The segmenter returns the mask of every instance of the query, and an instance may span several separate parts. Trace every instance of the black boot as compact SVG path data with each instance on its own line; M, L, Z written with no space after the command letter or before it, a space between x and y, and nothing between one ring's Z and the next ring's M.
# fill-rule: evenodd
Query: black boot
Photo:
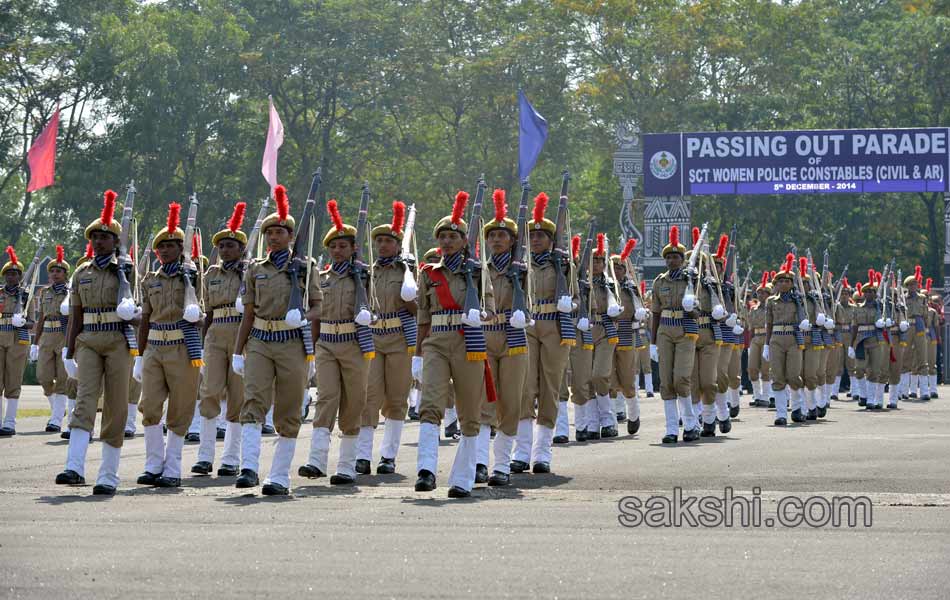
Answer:
M805 417L800 409L796 409L792 411L791 416L792 421L797 423L801 423L805 421Z
M690 442L697 441L700 437L700 432L698 426L697 428L685 431L684 430L683 437L683 442Z
M600 438L605 439L613 438L618 436L618 432L615 426L608 426L606 427L602 427L600 433Z
M719 421L719 428L721 433L726 434L730 432L732 427L731 420L727 418L727 419Z
M377 466L377 474L391 474L395 473L395 459L389 459L381 457L379 462Z
M116 491L116 487L104 484L96 484L93 488L93 495L115 496Z
M152 473L145 470L137 479L137 485L155 486L157 482L161 477L161 473Z
M662 444L676 444L678 440L678 436L675 434L667 434L662 439Z
M867 399L859 396L858 401L858 406L863 407L867 406Z
M298 475L306 478L313 479L325 477L325 473L318 468L314 466L309 464L305 464L298 468Z
M55 483L59 485L85 485L85 479L76 472L68 469L56 475Z
M177 488L181 486L181 482L180 478L177 478L161 476L156 481L154 485L159 488Z
M579 430L575 429L575 440L580 443L586 442L588 439L588 435L586 430Z
M714 421L710 423L703 422L702 428L701 437L715 437L716 433L716 422Z
M817 407L817 416L820 418L825 418L827 413L827 407Z
M209 475L212 471L213 467L212 463L205 461L200 461L192 465L191 472L195 474L205 475Z
M448 491L448 497L458 499L467 498L471 496L471 492L460 487L456 486L452 486Z
M266 496L283 496L289 494L289 489L283 485L272 482L268 482L262 486L261 493Z
M237 478L234 487L243 489L255 487L259 485L259 478L257 472L250 469L241 469L240 474Z
M776 418L774 421L774 425L783 427L787 425L787 422L785 418L781 417L780 418Z
M330 477L329 481L331 485L351 485L355 483L355 477L348 474L344 474L336 473Z
M488 479L488 472L487 465L481 464L476 464L476 472L475 476L474 483L479 484L487 483Z
M512 460L510 464L510 469L511 473L523 473L527 471L531 466L526 462L518 460Z
M638 418L634 420L627 420L627 430L629 435L633 435L637 433L639 429L640 425L640 419Z
M460 437L460 433L458 421L453 421L453 422L444 428L444 434L445 438L458 440Z
M552 442L554 444L565 444L569 443L569 437L565 435L558 435L553 437Z
M618 424L626 422L627 418L627 417L625 412L617 412L616 415Z
M407 415L411 422L412 421L417 421L421 418L415 407L411 407L408 411Z
M238 475L239 471L238 466L232 465L223 464L217 469L217 474L220 478L221 476L232 477Z
M510 482L510 477L508 474L499 472L500 471L494 471L488 480L488 486L493 487L499 487L508 486Z
M420 492L433 491L436 487L436 479L434 473L424 469L418 472L418 478L415 484L415 491Z
M533 463L532 472L535 474L546 474L551 472L550 465L551 464L550 463L541 461Z
M371 464L369 460L363 459L357 459L355 465L355 472L361 475L366 475L371 474Z
M736 406L730 406L730 416L731 418L735 418L739 415L740 411L740 406L738 405L734 405Z
M198 433L190 432L186 434L184 439L186 443L192 444L200 442L200 434Z
M818 415L817 413L817 409L815 408L811 408L813 409L809 409L807 413L806 420L812 421L817 420Z

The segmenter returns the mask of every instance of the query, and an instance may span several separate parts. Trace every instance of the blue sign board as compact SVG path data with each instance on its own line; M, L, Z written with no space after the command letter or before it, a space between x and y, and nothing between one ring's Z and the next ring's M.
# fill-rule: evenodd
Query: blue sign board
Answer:
M782 194L890 192L947 192L950 167L950 128L913 128L908 129L834 130L755 132L723 132L648 134L644 136L644 196L681 196L723 194Z

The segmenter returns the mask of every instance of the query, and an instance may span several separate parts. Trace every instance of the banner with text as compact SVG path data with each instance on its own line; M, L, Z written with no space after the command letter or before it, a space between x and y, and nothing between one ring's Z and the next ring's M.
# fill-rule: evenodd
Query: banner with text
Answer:
M836 130L758 132L724 132L649 134L644 135L644 196L679 196L725 194L781 194L889 192L947 192L948 186L950 128L917 128L911 129Z

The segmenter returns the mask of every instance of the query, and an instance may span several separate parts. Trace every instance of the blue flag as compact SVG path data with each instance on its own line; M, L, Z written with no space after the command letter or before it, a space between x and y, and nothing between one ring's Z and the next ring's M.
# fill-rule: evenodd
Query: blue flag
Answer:
M533 107L521 90L519 90L519 177L522 181L526 179L534 167L548 135L548 123Z

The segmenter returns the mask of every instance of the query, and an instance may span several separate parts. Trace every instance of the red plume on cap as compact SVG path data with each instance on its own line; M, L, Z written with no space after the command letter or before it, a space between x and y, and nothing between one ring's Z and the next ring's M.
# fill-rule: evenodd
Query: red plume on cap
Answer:
M64 247L61 245L56 245L56 262L63 263L65 255L64 251Z
M769 276L769 272L765 270L762 274L761 283L761 287L765 287L768 283Z
M926 280L926 290L927 294L930 294L932 289L933 279L929 277Z
M466 191L460 191L456 194L451 215L451 223L458 225L461 223L464 211L466 207L469 195Z
M856 285L856 290L859 295L862 294L863 284L860 282L859 281Z
M875 271L873 268L869 269L868 270L868 284L872 284L875 280Z
M507 208L505 190L501 189L495 189L493 193L493 197L495 220L497 222L502 222L507 216Z
M679 236L679 230L678 226L674 225L670 227L669 238L669 245L675 247L680 245Z
M579 256L581 240L580 235L574 235L571 241L572 253L572 257L576 260Z
M692 237L692 244L694 248L699 241L699 237L701 232L699 228L700 227L693 227L691 231Z
M776 274L776 271L771 271L770 274L770 279L774 279Z
M330 199L327 204L327 210L336 230L339 232L344 230L344 224L340 214L337 201L334 199Z
M102 224L108 226L112 224L115 208L115 201L118 193L110 189L105 191L104 196L104 203L100 218Z
M881 283L883 274L880 272L876 272L875 275L875 283L879 285Z
M799 272L802 276L806 276L808 265L808 261L807 257L799 257Z
M605 249L606 243L605 234L601 233L597 233L597 237L596 250L595 255L601 256L605 254Z
M915 268L914 277L917 278L921 278L922 276L922 269L921 265L916 265Z
M85 257L89 259L92 259L94 255L93 252L93 248L91 242L87 242Z
M169 209L167 221L167 232L172 233L179 227L180 221L180 212L181 208L180 204L174 202L169 204Z
M646 294L646 281L641 279L640 284L640 288L641 296L645 296Z
M241 227L243 223L246 209L246 202L238 202L235 206L231 217L228 222L227 228L232 232L238 231Z
M546 193L540 192L536 197L534 201L533 216L533 221L536 223L540 223L544 218L549 199Z
M842 286L845 288L849 288L850 286L847 277L842 277Z
M391 225L392 232L395 234L399 234L402 232L405 221L405 213L406 207L404 203L398 200L393 202L393 217Z
M637 240L633 238L627 240L623 249L620 256L621 257L621 261L625 261L635 248L637 244Z
M12 246L8 245L6 248L6 253L8 254L10 261L13 265L19 265L18 259L14 249Z
M782 272L791 272L793 264L795 258L792 253L787 253L785 261L781 269Z
M717 251L715 255L717 259L725 260L725 255L726 249L728 245L729 239L728 235L722 234L719 240Z
M289 201L287 195L286 188L282 185L278 184L275 188L274 193L274 198L276 203L277 213L280 221L286 221L289 215Z

